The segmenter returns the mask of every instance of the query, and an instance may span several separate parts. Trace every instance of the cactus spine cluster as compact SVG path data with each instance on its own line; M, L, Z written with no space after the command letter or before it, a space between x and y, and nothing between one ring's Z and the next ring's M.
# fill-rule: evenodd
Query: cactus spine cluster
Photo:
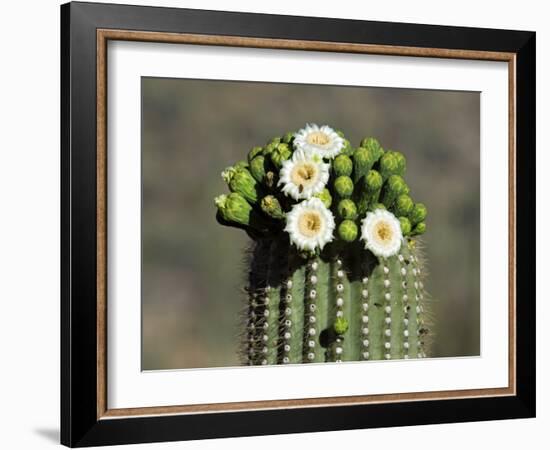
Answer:
M339 133L326 126L309 125L300 131L270 140L266 146L253 148L246 159L223 171L222 175L231 193L216 198L217 218L221 224L243 229L253 239L250 251L242 350L243 363L252 365L418 358L426 356L428 335L424 273L416 237L426 232L426 206L413 201L405 181L406 159L401 153L383 149L375 138L364 138L356 149Z

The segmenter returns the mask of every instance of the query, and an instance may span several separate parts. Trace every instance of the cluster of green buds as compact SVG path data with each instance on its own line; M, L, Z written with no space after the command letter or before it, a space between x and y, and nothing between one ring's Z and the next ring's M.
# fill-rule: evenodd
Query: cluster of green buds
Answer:
M365 218L371 212L383 210L393 215L400 228L399 239L414 237L425 233L427 210L424 204L414 201L404 177L406 169L406 158L402 153L384 149L374 137L363 138L355 149L341 132L325 126L308 125L297 133L289 132L282 137L274 137L263 146L255 146L248 153L247 158L224 170L222 176L231 193L216 198L219 223L244 229L254 238L272 236L285 231L297 249L307 255L318 254L326 244L334 242L350 243L362 238L366 247L376 254L377 243L368 241L368 230L364 229Z

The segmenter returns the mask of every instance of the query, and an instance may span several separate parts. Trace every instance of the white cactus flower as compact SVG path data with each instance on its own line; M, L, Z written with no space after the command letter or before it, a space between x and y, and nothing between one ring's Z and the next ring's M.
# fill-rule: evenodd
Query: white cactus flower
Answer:
M403 238L399 221L391 212L381 209L377 209L376 211L367 213L366 217L362 220L361 233L361 239L365 242L365 247L377 256L386 258L395 255L400 249Z
M302 150L309 154L316 154L323 158L331 159L338 155L344 146L344 139L339 136L332 128L326 125L320 127L315 124L307 124L306 127L300 130L295 134L294 141L294 147L298 150Z
M319 156L307 154L300 150L296 150L291 159L284 161L280 173L280 179L278 184L283 186L281 190L284 194L297 200L304 199L308 199L322 192L328 182L330 165L323 162Z
M333 240L333 233L335 226L335 221L332 214L318 198L313 198L294 205L289 213L287 213L285 231L289 233L290 240L297 248L302 250L313 251L318 248L322 250L325 245Z

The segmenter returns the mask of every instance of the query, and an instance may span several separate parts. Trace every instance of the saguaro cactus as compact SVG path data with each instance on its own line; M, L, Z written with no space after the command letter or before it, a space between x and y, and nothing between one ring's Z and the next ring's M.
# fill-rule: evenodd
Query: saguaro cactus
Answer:
M423 263L419 253L417 236L425 232L427 209L423 204L413 202L405 180L406 158L400 153L383 149L375 138L364 138L356 149L339 133L327 126L307 125L303 130L270 140L265 147L255 147L249 152L247 161L242 161L221 173L231 192L216 198L217 218L221 224L241 228L253 239L248 260L247 304L245 309L242 339L242 359L245 364L275 364L417 358L426 357L428 333Z

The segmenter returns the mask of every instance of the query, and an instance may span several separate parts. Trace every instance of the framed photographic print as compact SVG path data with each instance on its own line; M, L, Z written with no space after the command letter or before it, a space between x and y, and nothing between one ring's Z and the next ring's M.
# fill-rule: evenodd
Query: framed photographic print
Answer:
M61 441L69 447L530 417L535 415L535 232L535 33L529 32L69 2L61 7L62 155Z

